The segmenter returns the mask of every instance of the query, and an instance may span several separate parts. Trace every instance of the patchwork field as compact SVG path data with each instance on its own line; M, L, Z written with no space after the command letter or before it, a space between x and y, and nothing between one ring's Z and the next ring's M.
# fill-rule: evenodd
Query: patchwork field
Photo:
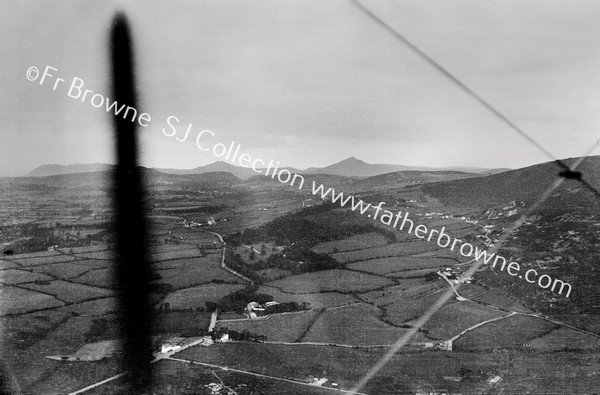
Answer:
M544 320L527 316L518 315L484 325L466 333L454 342L454 347L458 350L472 350L512 348L522 349L526 347L532 340L543 336L558 328L557 325Z
M448 265L448 260L445 260L437 258L430 259L409 257L390 257L364 261L349 264L347 267L351 269L360 270L382 275L391 274L395 275L400 274L404 271L409 271L417 269L429 269L429 271L435 271Z
M52 281L47 284L28 284L23 286L26 288L35 291L56 296L56 298L67 303L78 302L86 300L107 297L113 295L114 291L103 288L92 287L90 286L57 280L58 281Z
M27 258L23 258L13 259L12 261L17 264L21 266L26 267L44 265L55 263L74 261L76 258L72 256L59 254L53 254L53 252L48 252L48 256L42 256Z
M370 248L383 245L388 244L388 240L384 235L377 233L365 233L347 238L347 239L321 243L312 248L314 252L321 253L325 253L327 254L339 251L341 252L364 249L365 248Z
M73 279L77 283L85 284L97 287L114 289L117 285L112 269L108 268L102 268L100 269L94 269L87 272Z
M171 309L194 309L198 308L203 309L205 308L205 302L210 301L216 302L228 294L244 288L244 285L218 284L210 284L179 290L167 295L161 304L168 303Z
M218 321L217 327L224 327L238 331L248 330L253 333L266 336L266 341L279 342L296 342L304 332L309 329L314 319L319 314L313 310L300 312L277 314L270 316L265 319L247 320Z
M437 293L426 296L422 296L417 298L412 298L408 297L399 300L395 300L390 303L382 307L385 311L385 320L395 325L403 325L423 315L439 298L441 294ZM455 300L451 300L445 304L448 305L456 302Z
M249 343L232 344L217 344L203 349L192 348L179 353L178 357L212 364L228 366L259 373L267 372L278 377L288 377L304 381L308 377L326 377L332 382L338 383L341 388L350 389L359 378L383 356L385 349L360 350L348 348L309 345L293 346ZM363 392L370 394L405 394L439 392L473 394L482 394L489 386L487 380L504 368L506 357L498 354L482 355L475 360L472 353L454 353L420 352L397 354L380 370L375 378L368 383ZM445 377L460 377L462 382L443 379Z
M407 332L407 329L398 328L385 323L378 319L382 312L374 306L363 304L348 306L327 309L317 320L310 329L302 341L307 342L332 343L350 345L385 345L395 343L401 336ZM412 340L412 342L424 339L417 334Z
M382 277L345 270L334 269L320 272L308 273L292 276L265 284L270 286L280 288L283 292L296 293L316 293L330 291L336 291L346 293L353 291L360 292L379 288L385 286L389 286L395 284L390 280Z
M561 327L541 337L532 340L528 343L530 347L538 351L549 352L577 350L598 350L600 347L600 337L592 335L571 329L569 328Z
M473 303L467 302L461 302L446 306L435 313L422 329L427 330L427 336L434 339L446 340L456 335L462 331L474 325L487 320L504 316L508 313L506 313Z
M359 301L352 295L335 292L309 293L293 293L283 292L277 288L269 286L262 286L258 288L257 293L269 294L274 297L275 301L282 303L287 302L294 302L301 304L304 302L308 303L310 308L316 309L326 307L335 307L355 303Z
M27 271L15 269L8 269L0 271L0 282L4 284L14 285L28 283L36 281L47 281L52 280L52 277L39 273L34 273Z
M234 283L246 284L246 282L238 277L224 270L220 266L220 255L212 254L205 257L172 260L161 262L154 264L156 272L161 278L155 282L160 283L169 284L178 289L185 288L201 284L206 284L216 280Z
M11 314L24 313L37 310L62 306L65 303L63 303L52 296L24 289L2 285L0 288L0 312L3 314Z
M55 278L68 280L69 279L75 278L81 275L95 267L97 268L108 267L111 263L95 260L90 260L82 261L78 260L76 261L68 262L44 265L42 265L32 268L31 271L46 274Z
M348 263L370 260L389 257L407 256L429 251L434 251L440 249L435 242L428 242L425 240L420 240L408 242L387 244L383 246L367 248L355 251L335 253L330 255L339 262Z

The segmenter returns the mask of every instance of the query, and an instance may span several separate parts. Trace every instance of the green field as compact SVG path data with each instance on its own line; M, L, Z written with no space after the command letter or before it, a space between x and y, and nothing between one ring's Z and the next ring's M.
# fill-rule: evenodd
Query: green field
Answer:
M307 273L293 276L271 282L265 285L280 288L283 292L298 293L314 293L330 291L336 291L346 293L354 291L359 292L389 286L395 284L390 280L382 277L350 271L334 269L320 272Z
M161 302L161 304L168 303L171 309L205 309L205 301L212 301L216 302L225 296L237 290L244 288L244 285L218 284L208 284L184 289L168 294Z
M354 305L327 309L317 320L302 340L304 342L330 343L346 345L359 345L363 346L376 345L387 345L395 343L399 338L407 332L407 329L399 328L390 325L383 322L378 318L382 313L380 310L373 306L365 304ZM410 341L423 341L423 338L417 335Z

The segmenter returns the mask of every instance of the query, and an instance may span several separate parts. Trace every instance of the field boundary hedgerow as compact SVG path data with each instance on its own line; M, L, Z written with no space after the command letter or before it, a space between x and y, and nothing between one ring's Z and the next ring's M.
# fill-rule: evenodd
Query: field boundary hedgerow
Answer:
M380 201L375 207L352 195L346 195L331 188L326 189L322 183L318 185L312 180L312 195L319 196L324 200L330 195L331 202L350 209L377 221L378 216L381 223L401 231L408 225L406 232L410 234L414 232L415 237L431 242L435 233L439 236L435 239L439 247L456 250L465 257L474 257L478 262L481 258L486 265L493 260L491 267L495 268L500 261L500 272L506 271L510 276L522 279L531 284L536 283L538 287L556 292L561 295L566 290L565 297L569 298L573 287L568 283L545 274L540 275L535 269L530 269L522 274L520 263L513 261L509 262L506 258L496 253L490 253L457 238L453 238L445 232L446 228L430 229L424 224L416 224L409 217L409 213L400 211L395 214L381 207L386 203ZM41 72L37 65L27 68L26 77L30 82L38 82L41 87L46 83L46 88L54 91L62 90L72 99L89 103L92 107L101 108L108 113L114 113L114 117L121 117L146 128L153 122L150 113L138 113L137 109L109 98L86 88L84 80L75 76L69 79L63 79L54 74L58 69L47 64ZM241 144L231 141L228 145L221 142L217 142L209 146L207 142L217 137L217 133L204 128L196 133L195 144L201 153L210 152L216 157L244 168L250 168L255 172L302 190L306 181L302 175L280 167L280 162L272 159L267 162L259 158L254 158L248 153L241 151ZM165 119L168 129L161 128L163 134L184 144L191 135L194 128L192 123L188 123L184 133L178 136L179 117L170 116ZM373 215L367 213L371 208L375 211ZM399 228L396 226L402 221ZM381 210L383 214L379 217Z
M378 220L383 224L391 227L396 230L404 231L415 236L420 239L425 239L431 243L433 238L440 248L448 248L452 251L458 251L462 256L474 258L476 262L482 259L486 266L493 260L490 267L496 269L498 264L501 272L506 271L510 276L519 278L531 284L536 283L541 289L548 289L561 295L566 290L565 297L569 297L572 291L572 285L559 279L554 279L545 273L538 277L538 272L534 269L529 269L522 274L521 265L517 262L508 260L502 255L495 253L488 254L487 250L474 246L470 243L457 238L453 238L445 232L446 227L442 225L441 229L429 228L423 224L417 224L409 218L409 212L398 210L395 214L391 211L383 208L384 202L380 202L375 206L370 203L366 203L361 199L355 199L355 195L346 195L342 192L336 193L334 188L325 189L323 184L317 185L313 180L312 185L312 194L324 200L329 196L332 203L339 202L340 207L349 207L353 212L358 210L361 215L365 215L372 220ZM374 210L373 215L367 214L370 209Z

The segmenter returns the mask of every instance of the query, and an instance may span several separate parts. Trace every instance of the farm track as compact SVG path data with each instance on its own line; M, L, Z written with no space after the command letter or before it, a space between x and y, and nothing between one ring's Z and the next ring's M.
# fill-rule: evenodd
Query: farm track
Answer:
M538 313L524 313L503 308L483 302L466 298L460 295L451 282L447 278L444 274L437 273L446 280L453 290L456 295L458 300L478 304L489 308L508 313L508 315L501 317L488 320L468 328L451 339L453 341L463 334L482 325L502 319L518 315L527 316L547 321L560 326L566 327L573 330L597 337L597 340L600 339L600 334L596 333L580 328L546 317L542 316Z
M357 392L353 392L349 390L345 390L338 388L334 388L314 385L312 384L297 380L261 374L238 369L217 365L204 363L191 360L176 358L169 357L165 359L191 364L195 364L217 369L255 376L260 378L281 381L310 387L316 389L328 390L333 391L337 393L343 393L361 395L368 395L363 393ZM74 395L74 393L68 395Z

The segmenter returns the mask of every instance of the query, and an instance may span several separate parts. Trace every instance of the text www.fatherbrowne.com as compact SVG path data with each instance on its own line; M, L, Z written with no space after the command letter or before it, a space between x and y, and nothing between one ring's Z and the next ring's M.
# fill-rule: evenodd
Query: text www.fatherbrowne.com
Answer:
M352 195L346 195L331 188L326 189L322 184L318 185L312 181L312 194L324 200L329 198L333 203L339 202L341 207L347 207L364 215L370 210L374 211L373 215L367 213L367 217L399 230L414 234L419 239L435 240L440 247L455 250L465 257L472 257L478 261L482 260L486 265L493 261L491 267L504 271L529 283L536 283L540 288L547 289L562 295L564 290L566 298L571 294L572 288L570 284L542 273L541 277L536 270L530 269L521 274L521 268L518 262L509 262L502 255L488 252L445 233L445 226L440 229L430 229L422 224L415 225L408 217L410 213L399 211L395 214L389 210L383 208L384 202L380 202L376 206L366 203ZM39 80L38 84L51 87L54 92L60 87L66 91L68 97L83 102L87 101L94 107L103 109L125 119L129 118L143 127L148 127L152 119L149 113L138 113L137 109L129 106L125 103L120 103L86 88L83 79L74 76L69 82L55 75L58 69L47 65L42 73L36 66L31 66L26 73L26 78L32 82ZM245 168L250 168L258 174L262 174L283 183L302 189L305 181L303 175L292 173L284 168L279 168L280 162L271 160L267 162L258 158L253 158L247 153L240 153L241 145L233 142L227 145L219 141L207 147L209 139L217 137L216 133L206 129L198 132L195 139L198 149L205 152L210 151L214 156ZM190 122L182 135L176 130L180 120L173 115L166 118L168 129L162 128L163 134L180 142L186 142L193 129Z

